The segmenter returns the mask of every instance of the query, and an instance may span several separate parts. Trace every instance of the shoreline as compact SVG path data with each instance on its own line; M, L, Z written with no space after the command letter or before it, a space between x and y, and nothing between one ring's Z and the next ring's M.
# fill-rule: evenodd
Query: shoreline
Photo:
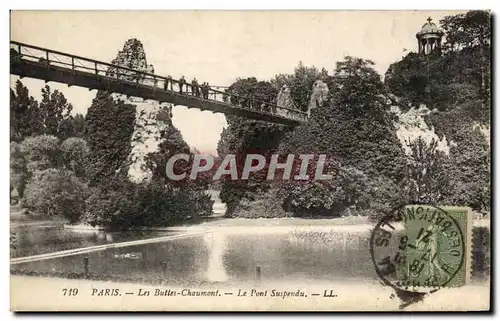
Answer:
M267 228L271 227L282 228L288 228L292 227L301 228L308 228L326 229L330 228L339 229L347 229L368 230L376 224L365 217L316 218L296 218L292 217L280 218L227 218L215 217L213 220L190 224L186 224L167 227L136 227L127 231L145 231L184 232L196 230L236 228L235 229L256 227L261 228ZM10 227L29 226L38 226L43 227L60 225L65 229L74 231L89 232L95 231L96 232L115 232L99 226L94 227L84 224L68 224L63 221L38 221L20 222L10 220ZM472 219L472 227L483 227L490 228L491 221L488 217L481 219Z

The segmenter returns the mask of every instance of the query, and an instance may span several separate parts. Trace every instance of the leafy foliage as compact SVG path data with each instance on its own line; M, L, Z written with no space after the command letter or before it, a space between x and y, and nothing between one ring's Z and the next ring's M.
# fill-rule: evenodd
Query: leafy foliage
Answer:
M60 147L62 154L62 158L65 166L69 169L74 172L76 176L81 177L85 177L85 167L88 162L89 149L86 141L81 138L71 137L62 142Z
M397 188L406 177L406 162L404 154L396 135L391 119L386 112L386 107L382 98L383 86L379 75L371 68L372 62L357 58L348 57L338 64L330 86L331 105L314 110L308 122L299 126L283 140L280 146L280 153L315 154L326 154L327 158L341 165L333 179L325 182L310 181L298 188L292 181L284 186L287 192L285 208L290 204L296 208L295 213L300 216L302 211L310 215L324 215L337 216L350 206L360 209L370 209L378 201L380 205L385 204L390 207L394 205L388 192L383 198L379 195L384 189L396 193L391 197L398 200L403 191ZM381 199L371 198L378 195Z
M11 142L10 145L10 187L11 193L14 187L17 191L20 198L23 198L25 186L26 186L28 176L26 162L24 155L21 150L21 145L15 142Z
M94 226L102 226L116 230L126 230L134 227L155 226L168 226L180 223L190 218L203 214L199 206L208 200L211 206L210 196L204 195L204 199L200 199L200 195L195 193L186 193L186 189L180 189L154 181L148 184L136 184L122 178L116 178L106 184L102 184L98 187L93 188L90 196L87 200L87 211L82 221Z
M30 95L28 89L18 80L15 85L15 91L10 88L10 140L20 142L26 137L33 135L38 135L44 132L41 120L41 116L37 101Z
M61 154L58 137L45 135L38 135L40 136L28 137L21 144L21 150L24 155L27 162L27 169L31 176L35 171L42 171L51 168L58 168L61 164Z
M235 154L238 167L238 171L241 175L241 169L243 165L247 154L257 153L263 155L270 155L275 151L279 143L285 132L290 130L281 125L271 124L227 115L228 127L223 130L217 149L219 157L222 158L229 154ZM223 177L223 181L220 197L223 202L228 206L227 214L231 215L234 211L239 203L244 198L255 199L257 194L265 191L269 188L269 184L264 177L255 176L251 176L249 180L241 181L224 180L227 177ZM240 79L230 86L229 90L237 95L246 96L252 95L269 101L274 99L277 94L276 88L269 82L259 81L255 78L249 78L245 79Z
M444 152L437 150L438 142L434 139L429 143L420 137L407 143L410 148L411 152L409 156L409 166L410 200L411 204L440 204L445 198L445 193L451 189L448 167L448 159Z
M478 121L485 122L489 121L491 78L491 58L490 54L491 28L490 13L483 11L471 11L465 14L447 16L440 21L445 33L444 55L433 54L425 56L410 53L401 61L391 65L386 74L385 83L392 93L406 99L416 105L423 103L432 109L436 108L441 111L449 111L468 102L479 106L469 115Z
M57 90L52 91L50 87L47 84L42 90L42 99L39 105L40 113L42 117L42 122L44 130L44 133L48 135L59 136L63 135L61 125L68 120L73 107L67 100L63 94Z
M490 169L491 159L489 147L483 135L478 130L465 127L456 135L456 145L450 147L450 180L452 188L448 193L447 202L454 205L469 206L477 210L490 210L491 206L490 191L491 186L490 178L491 174Z
M62 139L66 139L72 137L84 137L84 129L85 131L84 124L85 120L83 114L76 114L74 117L70 115L66 119L62 120L59 126L59 137Z
M19 142L29 136L34 136L43 134L55 136L62 139L83 135L83 127L84 119L83 115L78 114L74 117L70 114L73 108L62 93L57 90L52 91L47 84L42 90L42 101L39 103L30 95L28 89L18 80L15 86L15 91L10 89L11 123L11 141L15 141Z
M465 48L470 48L476 46L489 46L491 42L491 14L487 11L476 10L467 12L468 13L444 17L440 22L441 25L446 35L446 42L443 48L448 51L459 51Z
M320 72L315 66L309 67L305 66L301 61L295 69L292 75L284 74L278 74L271 82L276 89L280 89L285 85L291 89L291 95L296 105L303 111L307 110L312 92L313 85L316 80L320 79L328 83L330 78L324 68Z
M87 168L88 178L93 185L107 180L115 176L116 172L119 171L130 153L131 147L130 141L134 130L135 116L136 109L134 105L126 104L121 101L115 102L111 94L103 91L99 91L87 113L85 124L85 139L87 142L90 150L89 161Z
M36 211L53 216L61 216L67 219L72 223L77 222L85 210L86 186L70 171L52 168L40 171L37 171L27 185L24 194L23 206Z
M294 183L285 184L285 192L286 197L282 206L288 211L294 213L294 216L318 216L316 215L338 217L348 207L357 204L360 198L366 191L368 184L368 178L363 172L351 167L341 168L334 172L332 180L318 181L312 181L304 184Z

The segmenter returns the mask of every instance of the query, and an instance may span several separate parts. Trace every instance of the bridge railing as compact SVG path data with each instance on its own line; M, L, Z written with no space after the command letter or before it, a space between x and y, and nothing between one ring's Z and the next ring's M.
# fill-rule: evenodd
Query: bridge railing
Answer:
M249 109L257 113L268 114L304 122L307 118L307 113L299 110L276 105L275 103L254 97L237 95L228 91L221 91L209 87L203 90L203 86L198 84L197 89L190 83L185 83L181 86L180 80L141 71L66 53L13 41L10 42L11 54L11 59L22 59L32 61L49 66L56 66L72 70L96 75L97 76L109 78L173 92L177 94L189 96L204 101L212 101L227 105L233 108Z

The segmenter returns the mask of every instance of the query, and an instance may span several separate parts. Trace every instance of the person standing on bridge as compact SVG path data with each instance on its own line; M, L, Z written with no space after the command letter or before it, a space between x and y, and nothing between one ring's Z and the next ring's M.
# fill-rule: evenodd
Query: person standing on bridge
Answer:
M206 82L206 99L209 99L209 95L211 88L212 87L210 87L208 82Z
M169 75L168 75L165 80L164 86L164 90L168 90L172 91L172 77ZM168 88L170 84L170 89L168 89Z
M207 82L204 82L201 89L202 93L204 99L208 99L208 93L209 87Z
M192 92L193 96L199 97L200 95L200 90L198 82L196 78L195 77L192 81Z
M224 103L228 103L228 89L225 89L223 95L222 94L223 101Z
M186 81L184 76L183 75L179 81L179 93L183 94L182 93L182 90L185 83L186 85Z

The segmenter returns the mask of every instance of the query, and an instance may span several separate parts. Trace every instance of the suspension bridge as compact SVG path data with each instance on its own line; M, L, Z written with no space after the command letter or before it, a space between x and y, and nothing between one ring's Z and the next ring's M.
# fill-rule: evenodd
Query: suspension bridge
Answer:
M220 113L291 126L297 125L307 120L307 113L296 109L279 106L272 102L250 96L241 96L227 91L222 91L211 88L203 95L199 95L199 88L195 91L190 84L181 82L180 80L141 71L71 54L13 41L10 41L10 73L21 77L25 77L67 84L69 86L77 86L87 88L91 90L103 90L135 97L163 102Z

